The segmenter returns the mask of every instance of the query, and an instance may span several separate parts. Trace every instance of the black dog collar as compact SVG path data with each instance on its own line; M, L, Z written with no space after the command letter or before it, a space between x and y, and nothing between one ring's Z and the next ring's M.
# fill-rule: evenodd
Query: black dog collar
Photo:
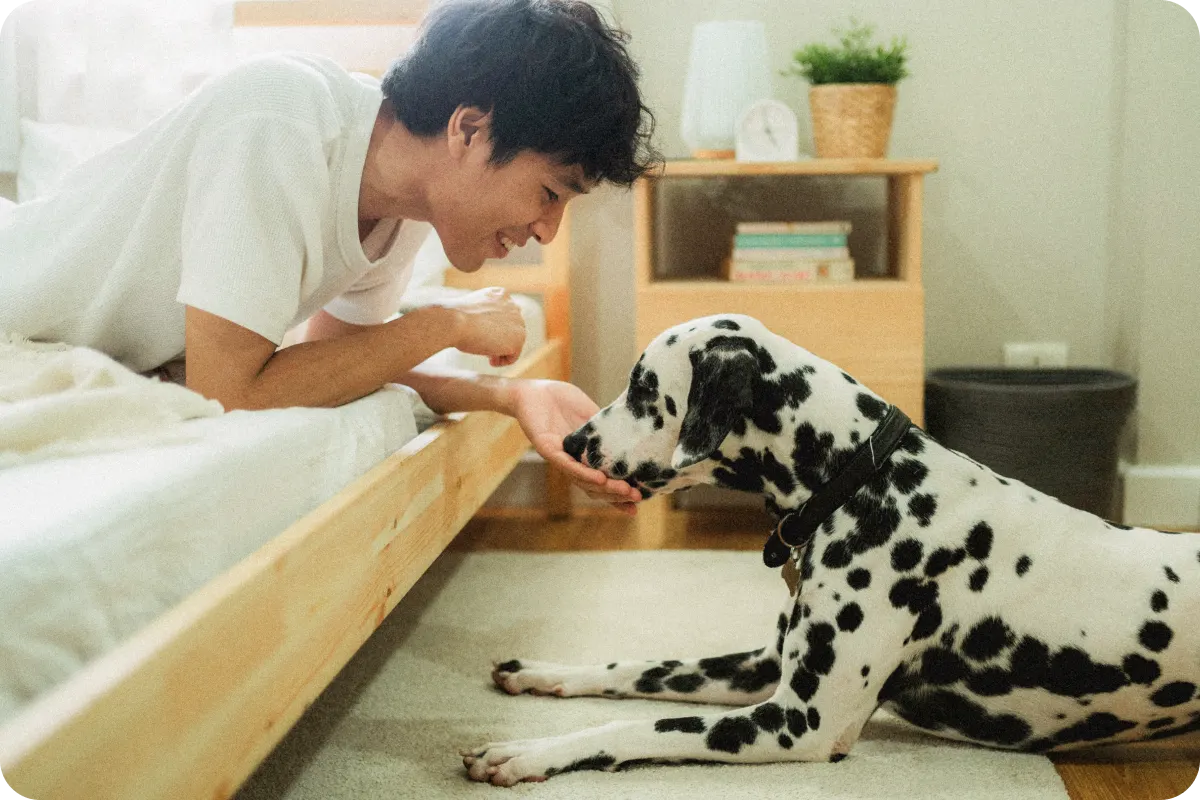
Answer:
M776 568L786 563L793 549L805 546L810 542L818 527L859 490L889 458L912 425L911 421L897 406L893 406L873 433L857 450L845 468L835 477L817 490L799 509L786 513L779 522L763 548L763 560L767 567Z

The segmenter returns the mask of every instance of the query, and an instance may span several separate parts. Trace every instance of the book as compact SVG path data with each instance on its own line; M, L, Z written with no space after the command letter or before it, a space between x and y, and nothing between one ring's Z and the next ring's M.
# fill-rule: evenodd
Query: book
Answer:
M735 248L732 253L731 258L736 261L793 261L799 259L816 260L847 259L851 256L846 246L835 247L787 248Z
M730 281L790 282L807 281L848 281L854 279L854 263L852 259L797 259L789 261L765 262L733 259L726 263L726 276Z
M800 222L736 222L736 233L755 234L796 234L805 233L824 234L850 234L852 224L848 221L832 221Z
M736 233L734 239L734 249L784 248L841 247L847 246L847 235L840 233Z

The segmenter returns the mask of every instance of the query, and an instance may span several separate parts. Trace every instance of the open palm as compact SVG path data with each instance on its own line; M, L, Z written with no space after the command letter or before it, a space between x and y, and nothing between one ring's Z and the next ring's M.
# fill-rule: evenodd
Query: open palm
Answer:
M548 380L521 381L515 392L515 415L527 437L538 453L550 463L563 471L590 496L612 503L628 513L634 513L632 502L641 499L640 493L625 482L609 478L599 471L581 464L563 450L563 439L599 411L598 405L582 390L570 383Z

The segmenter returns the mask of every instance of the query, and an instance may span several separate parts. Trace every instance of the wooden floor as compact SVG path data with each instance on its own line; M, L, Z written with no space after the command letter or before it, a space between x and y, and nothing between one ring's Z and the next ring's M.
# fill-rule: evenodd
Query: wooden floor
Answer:
M1200 765L1200 735L1190 735L1171 740L1136 745L1093 749L1051 756L1072 800L1166 800L1179 796L1195 782ZM460 551L511 550L539 552L635 549L629 519L606 511L580 512L570 520L550 521L535 512L486 512L469 523L449 549ZM666 544L670 549L707 549L760 550L768 529L767 517L756 511L739 509L735 512L674 512Z

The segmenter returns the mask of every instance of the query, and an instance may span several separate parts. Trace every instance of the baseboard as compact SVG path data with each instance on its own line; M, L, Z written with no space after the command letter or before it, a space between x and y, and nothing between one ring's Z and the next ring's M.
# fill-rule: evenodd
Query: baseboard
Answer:
M1124 504L1123 522L1131 525L1179 530L1200 530L1200 466L1181 465L1177 466L1137 465L1122 465Z

